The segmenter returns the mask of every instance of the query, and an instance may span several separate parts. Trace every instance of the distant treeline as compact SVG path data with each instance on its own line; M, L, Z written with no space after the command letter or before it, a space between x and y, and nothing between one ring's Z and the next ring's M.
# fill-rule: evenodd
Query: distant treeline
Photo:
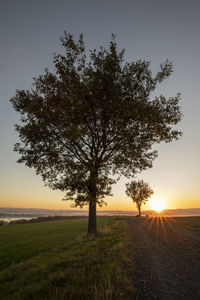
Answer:
M57 221L67 220L70 219L70 220L75 219L84 219L88 217L86 216L49 216L45 217L40 217L32 219L25 219L15 220L8 222L6 222L2 220L0 220L0 225L5 225L10 224L8 225L19 224L35 223L40 222Z

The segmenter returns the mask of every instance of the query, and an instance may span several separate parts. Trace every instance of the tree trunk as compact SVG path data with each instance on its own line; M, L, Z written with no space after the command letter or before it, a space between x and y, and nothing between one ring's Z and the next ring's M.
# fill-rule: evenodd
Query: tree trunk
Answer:
M89 185L89 210L88 229L88 235L96 235L97 233L96 214L96 204L97 198L96 200L97 194L97 187L98 175L98 171L95 167L91 172L90 174Z
M139 216L141 217L141 207L138 205Z
M92 198L91 200L90 198L89 207L89 211L88 228L88 235L96 235L97 233L96 216L96 199Z

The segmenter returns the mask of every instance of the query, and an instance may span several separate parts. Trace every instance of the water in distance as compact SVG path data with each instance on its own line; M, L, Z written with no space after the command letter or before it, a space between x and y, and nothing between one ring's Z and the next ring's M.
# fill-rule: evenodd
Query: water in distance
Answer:
M5 222L9 222L23 219L28 220L37 218L41 217L56 216L88 216L88 211L86 210L73 210L75 209L67 210L52 210L46 209L24 208L0 208L0 221ZM175 217L196 216L200 216L200 208L195 208L191 209L169 209L164 212L171 217ZM105 211L98 211L97 209L97 215L100 216L133 216L137 215L138 212L134 210L135 211L121 211L117 210L113 211ZM152 210L145 211L145 210L141 212L145 217L145 215L149 215L149 217L152 213Z

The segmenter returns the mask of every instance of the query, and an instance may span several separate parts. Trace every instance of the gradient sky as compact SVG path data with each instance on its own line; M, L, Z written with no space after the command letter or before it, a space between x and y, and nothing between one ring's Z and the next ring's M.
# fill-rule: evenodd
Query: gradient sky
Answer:
M118 1L114 0L100 1L90 0L74 1L60 0L55 1L49 0L35 1L23 0L1 1L0 20L0 87L0 164L1 168L0 179L0 207L26 207L64 209L68 209L70 204L62 201L63 193L51 190L44 186L40 177L35 175L34 170L17 163L18 154L13 152L13 144L18 141L17 134L14 130L14 124L18 122L19 117L10 104L9 100L15 93L16 89L30 89L32 82L32 78L42 73L45 67L51 68L53 59L53 52L61 52L60 38L65 30L77 37L80 33L84 33L86 46L89 49L97 48L101 45L107 46L112 33L116 34L119 48L126 48L125 57L127 61L141 59L151 60L152 70L156 72L161 62L168 58L174 63L174 73L157 90L155 94L163 94L168 97L175 96L177 92L181 92L182 98L181 105L184 116L183 120L178 127L184 134L179 141L156 146L160 155L155 161L152 169L143 172L137 176L148 182L153 189L156 197L166 199L169 208L185 208L200 207L200 123L199 119L200 109L200 31L200 0L137 0L124 0ZM125 183L129 181L123 178L113 188L114 197L107 199L108 206L103 208L108 210L117 209L130 210L135 208L130 200L125 195Z

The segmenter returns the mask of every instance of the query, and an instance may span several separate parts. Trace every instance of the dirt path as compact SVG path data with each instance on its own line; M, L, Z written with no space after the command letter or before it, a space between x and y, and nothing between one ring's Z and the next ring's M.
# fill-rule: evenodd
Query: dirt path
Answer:
M131 246L133 254L133 262L134 266L133 281L139 291L138 300L147 299L153 299L176 300L180 299L191 300L200 300L200 232L196 232L188 230L176 224L177 219L162 222L160 221L149 219L132 217L126 219L130 230L131 242Z

